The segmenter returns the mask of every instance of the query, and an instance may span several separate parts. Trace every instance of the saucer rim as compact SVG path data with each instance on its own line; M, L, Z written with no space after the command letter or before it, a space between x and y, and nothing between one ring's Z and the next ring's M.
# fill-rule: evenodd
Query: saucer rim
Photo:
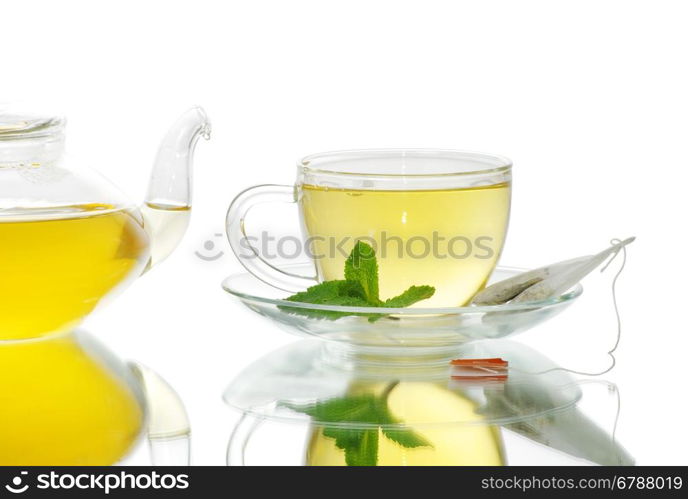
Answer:
M539 300L493 305L451 307L413 308L381 307L365 307L313 304L305 302L291 301L254 295L241 292L232 288L229 284L231 281L242 277L249 276L266 286L271 286L247 271L231 274L222 280L222 289L229 294L243 300L273 305L280 307L286 307L335 312L363 314L377 313L384 314L419 316L423 315L472 314L517 311L545 308L571 302L578 298L583 293L583 287L579 282L569 290L555 297ZM525 272L531 269L506 266L498 266L494 269L516 273ZM303 264L289 265L290 268L305 267Z

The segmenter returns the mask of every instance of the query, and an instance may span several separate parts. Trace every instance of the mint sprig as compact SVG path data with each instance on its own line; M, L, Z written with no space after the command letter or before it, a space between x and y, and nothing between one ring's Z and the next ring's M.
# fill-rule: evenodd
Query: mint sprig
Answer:
M398 296L382 301L379 296L379 286L378 265L375 252L371 246L361 241L357 241L345 263L344 275L346 279L328 281L312 286L306 290L287 297L287 301L325 305L361 307L376 307L399 308L408 307L422 300L432 297L435 291L434 287L426 285L415 285L410 287ZM298 307L280 306L279 308L287 312L313 318L334 320L346 316L367 316L369 321L374 322L386 315L378 313L361 313L339 312Z
M376 256L373 248L369 245L361 241L357 241L345 263L344 275L347 282L358 283L363 291L366 301L373 306L381 306L382 303L379 298L378 267Z
M410 429L398 427L402 422L393 417L388 407L388 395L399 382L395 381L389 384L381 395L368 394L356 395L334 398L308 405L284 404L288 408L311 416L315 422L323 426L322 433L324 437L334 439L336 447L344 451L346 465L351 466L376 466L378 461L379 436L380 430L383 436L405 448L433 447L428 441ZM357 422L362 427L357 427Z

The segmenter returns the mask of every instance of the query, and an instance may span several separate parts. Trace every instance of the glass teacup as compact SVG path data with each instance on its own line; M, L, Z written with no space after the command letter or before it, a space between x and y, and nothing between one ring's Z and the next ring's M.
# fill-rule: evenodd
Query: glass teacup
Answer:
M232 248L246 268L259 278L276 287L290 291L297 291L315 283L344 277L344 263L356 241L361 240L374 248L378 264L380 299L386 299L398 295L412 285L429 285L435 287L435 295L418 306L431 307L463 306L484 286L497 263L505 240L509 217L511 192L511 161L499 156L447 150L380 149L323 153L304 157L297 166L296 186L268 185L256 186L242 192L233 202L227 214L227 231ZM245 220L250 209L258 203L298 203L304 239L303 248L315 265L315 276L297 275L260 254L257 243L246 235Z

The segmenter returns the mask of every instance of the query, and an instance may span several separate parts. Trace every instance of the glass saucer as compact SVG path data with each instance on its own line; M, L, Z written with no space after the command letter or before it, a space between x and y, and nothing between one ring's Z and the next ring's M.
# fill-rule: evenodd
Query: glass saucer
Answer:
M476 340L503 338L526 330L556 315L568 307L583 292L580 284L559 296L545 300L500 305L435 308L374 308L342 306L317 305L299 302L285 301L288 293L267 284L247 272L228 276L222 284L225 291L236 297L250 309L271 320L287 332L301 336L345 343L358 346L385 347L445 347ZM347 316L332 320L306 316L287 311L280 307L310 311L367 314L374 312L387 315L373 322L362 316ZM498 267L491 276L490 283L501 281L524 271L516 268ZM295 273L306 271L307 266L292 266Z

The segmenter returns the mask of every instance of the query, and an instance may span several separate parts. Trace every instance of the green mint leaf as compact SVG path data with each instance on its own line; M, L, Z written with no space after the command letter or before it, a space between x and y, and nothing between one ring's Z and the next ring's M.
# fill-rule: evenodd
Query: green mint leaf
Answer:
M305 291L295 294L285 299L288 301L326 305L360 307L364 307L368 306L363 289L357 282L342 280L334 280L324 282L310 287ZM297 307L279 306L281 310L291 313L317 319L327 319L334 320L344 316L357 315L367 315L345 312L340 312Z
M396 297L387 300L380 306L392 308L403 308L414 304L419 301L432 297L435 291L435 288L431 286L411 286L411 287ZM385 314L368 315L368 321L372 323L386 316Z
M380 307L400 308L409 306L421 300L429 298L434 294L435 288L428 286L412 286L399 296L383 301L379 297L378 266L374 250L371 246L361 241L357 241L345 263L345 279L328 281L312 286L306 290L290 296L285 300L294 302L336 306L365 307L371 308ZM311 318L333 320L348 316L359 316L368 317L369 322L374 322L388 315L374 312L342 312L281 305L277 308L286 312Z
M410 306L422 300L427 299L433 296L435 292L435 288L431 286L423 285L421 286L412 286L398 296L389 299L384 302L383 306L393 308L401 308Z
M365 300L365 294L363 289L358 283L345 280L331 280L310 287L306 290L295 294L287 298L286 301L303 302L317 304L328 304L334 300L338 300L344 297L357 298Z
M347 316L369 316L374 314L369 314L350 312L341 312L329 310L323 310L308 308L283 306L282 304L279 308L284 311L292 314L299 315L315 319L335 320ZM340 306L363 307L367 307L368 305L365 299L345 296L332 299L320 304Z
M361 286L365 293L365 297L371 306L379 306L381 302L379 298L378 267L377 260L373 248L369 245L359 240L356 243L345 263L345 280L358 282Z
M285 312L317 320L331 320L333 321L344 317L357 316L371 317L375 315L382 317L380 314L369 314L349 312L342 312L295 307L279 306ZM353 301L340 303L337 305L344 306L364 307L368 305L362 302Z

